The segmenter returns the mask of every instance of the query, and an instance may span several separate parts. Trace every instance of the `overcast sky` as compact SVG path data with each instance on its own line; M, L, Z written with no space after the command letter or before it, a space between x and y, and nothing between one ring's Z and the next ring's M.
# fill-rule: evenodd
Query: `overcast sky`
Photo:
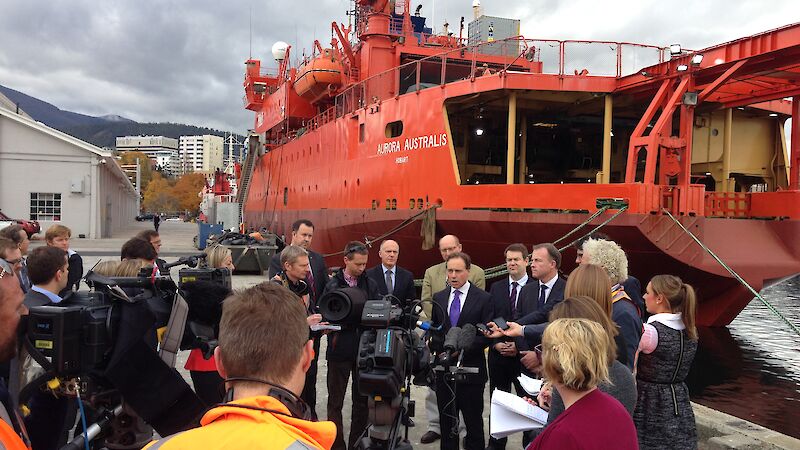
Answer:
M242 107L244 62L251 51L250 22L252 10L252 55L274 65L269 49L276 40L288 41L297 50L310 49L315 36L324 44L330 41L330 23L334 20L346 23L349 0L102 0L0 0L0 84L49 102L61 108L91 115L117 114L142 122L170 121L217 128L242 133L253 126L253 114ZM556 0L483 0L484 14L521 19L523 35L530 38L603 40L667 45L680 42L685 48L697 49L800 21L800 10L797 0L748 1L736 0L674 1ZM463 15L470 21L472 0L426 0L421 13L438 27L447 19L454 29Z

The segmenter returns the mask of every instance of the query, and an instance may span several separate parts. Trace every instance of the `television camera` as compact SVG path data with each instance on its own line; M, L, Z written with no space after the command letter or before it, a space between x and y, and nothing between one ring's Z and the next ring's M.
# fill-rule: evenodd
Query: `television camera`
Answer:
M83 448L85 438L91 440L113 436L126 440L124 427L136 420L115 420L123 411L122 402L163 436L196 426L206 407L174 368L174 359L163 358L165 341L159 350L157 334L167 328L165 335L177 336L180 349L201 348L205 355L211 355L215 346L221 310L221 302L230 290L231 276L229 270L205 267L205 254L184 257L161 268L167 274L170 268L183 265L188 266L179 270L177 283L168 275L159 275L154 268L143 268L136 277L105 277L90 270L84 278L91 290L75 292L56 305L31 307L22 327L24 352L42 368L25 385L20 380L19 403L24 404L47 383L58 396L79 397L93 409L96 423L88 427L86 436L77 437L66 448Z
M333 324L359 329L361 333L356 361L357 366L356 383L360 394L368 396L369 416L369 426L356 446L365 449L378 449L411 448L408 438L408 419L414 416L414 403L411 399L411 376L425 377L429 367L429 353L424 343L414 331L417 326L424 329L436 328L429 323L420 322L421 301L414 301L402 306L397 298L389 295L381 299L369 299L363 290L355 288L344 288L326 293L318 302L319 311L325 320ZM400 426L405 425L405 433L401 435Z

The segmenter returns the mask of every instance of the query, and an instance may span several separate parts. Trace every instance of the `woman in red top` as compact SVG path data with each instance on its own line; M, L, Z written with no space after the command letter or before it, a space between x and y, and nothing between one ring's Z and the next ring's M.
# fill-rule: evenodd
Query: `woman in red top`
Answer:
M192 349L190 353L184 368L190 371L190 375L196 392L198 396L207 406L212 406L222 402L223 393L222 388L224 380L217 371L215 361L213 356L208 359L204 358L200 349ZM234 268L231 252L228 248L218 245L213 245L206 248L204 252L207 254L207 263L209 267L220 268L226 268L233 272Z
M636 431L630 415L617 400L597 389L598 383L608 381L608 336L600 324L586 319L559 319L550 323L544 333L542 341L542 366L545 377L552 383L562 397L566 410L547 426L529 446L528 450L550 449L569 450L573 449L598 450L613 448L619 450L638 450Z

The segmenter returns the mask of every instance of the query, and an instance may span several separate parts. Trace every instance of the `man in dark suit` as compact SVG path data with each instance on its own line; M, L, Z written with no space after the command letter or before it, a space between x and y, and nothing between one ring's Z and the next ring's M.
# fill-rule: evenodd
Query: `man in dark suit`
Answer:
M519 320L521 308L521 291L527 284L529 280L527 270L528 250L522 243L516 243L508 246L504 251L506 266L509 276L493 283L490 288L493 310L492 318L500 317L509 322ZM488 371L490 383L490 392L494 392L495 388L510 393L513 384L517 395L525 395L517 379L520 373L519 353L515 339L504 337L492 340L488 354ZM507 438L496 439L490 436L488 449L506 449Z
M61 303L62 299L59 295L68 284L68 267L67 252L57 247L44 246L34 249L28 257L29 275L32 285L31 290L26 294L24 302L27 307L41 306Z
M528 283L522 290L520 297L524 299L520 319L516 322L522 325L539 324L547 322L549 314L555 305L563 300L566 280L560 277L558 272L561 262L561 255L557 248L551 243L535 244L531 252L531 275L538 281L534 283Z
M62 397L57 397L47 391L40 390L33 395L27 405L31 413L24 418L25 426L28 430L33 448L60 448L66 444L68 433L75 421L75 406L70 398ZM59 304L62 300L58 293L63 291L68 283L68 259L65 251L57 247L46 246L33 249L28 257L29 275L32 285L31 290L25 295L24 304L29 308L37 306L54 305Z
M137 237L150 242L156 252L155 264L161 274L165 275L169 275L168 270L164 270L164 266L166 263L166 261L158 257L162 243L159 232L156 230L143 230L135 236Z
M328 390L327 418L336 424L337 434L332 450L353 449L362 432L368 427L368 398L359 392L356 379L357 370L356 361L361 330L358 326L343 326L341 331L334 331L328 335L328 345L326 355L328 370L327 386ZM369 254L366 245L353 240L344 247L344 267L331 278L325 288L325 293L344 288L358 288L365 292L368 300L380 298L377 283L365 274ZM347 384L352 374L351 395L352 404L350 428L347 447L344 440L342 411Z
M469 450L483 450L485 445L483 422L483 392L487 378L486 360L483 352L490 342L485 336L476 336L471 346L463 351L463 367L478 367L478 374L466 374L464 381L458 381L455 397L443 376L437 376L436 393L442 434L441 439L441 450L459 449L457 421L459 411L463 417L466 428L465 448ZM439 306L433 308L433 322L443 324L442 329L434 334L430 344L432 352L441 353L444 349L444 335L453 327L462 327L467 324L488 323L492 318L492 300L489 294L468 282L471 263L470 257L464 253L457 252L448 256L446 263L449 287L433 295L433 302Z
M399 254L399 244L393 240L386 240L381 243L378 254L382 263L367 270L367 275L377 283L379 291L381 295L386 295L390 294L396 297L404 306L407 302L416 299L416 293L414 285L413 274L409 271L397 265Z
M310 249L314 232L314 225L309 219L299 219L292 224L291 244L301 247L307 251L310 269L307 273L305 280L308 286L309 294L309 311L318 313L317 302L322 295L328 282L327 269L322 255ZM311 408L316 413L316 387L318 368L318 360L320 352L321 332L310 332L314 342L314 357L311 365L306 374L306 382L301 397ZM270 279L284 270L281 264L279 255L273 255L270 265L269 274Z

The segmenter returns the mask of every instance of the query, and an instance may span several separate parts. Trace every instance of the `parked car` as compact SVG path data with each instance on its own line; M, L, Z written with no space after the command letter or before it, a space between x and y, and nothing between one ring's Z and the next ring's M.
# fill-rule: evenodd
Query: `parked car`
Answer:
M38 221L34 221L22 219L14 219L9 217L0 211L0 222L9 222L13 224L19 224L24 229L30 239L34 235L42 230Z
M154 217L154 213L146 213L136 216L136 221L152 221Z

